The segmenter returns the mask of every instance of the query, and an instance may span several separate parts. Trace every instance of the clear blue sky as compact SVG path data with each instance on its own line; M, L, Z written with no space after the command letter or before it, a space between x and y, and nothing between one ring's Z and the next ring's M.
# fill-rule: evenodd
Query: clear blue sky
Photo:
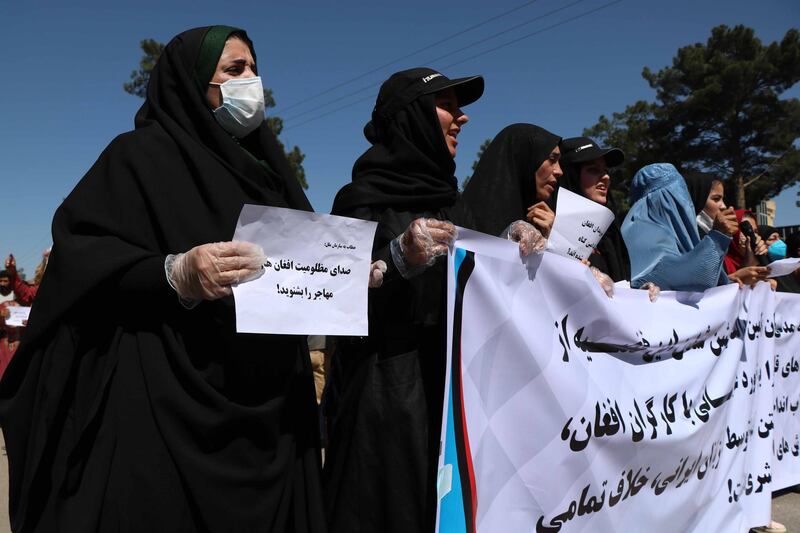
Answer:
M0 3L0 17L5 23L0 39L4 53L0 158L5 223L0 238L0 256L13 252L30 275L43 249L49 245L52 213L114 136L133 127L133 116L143 101L121 90L141 56L139 40L150 37L165 42L184 29L211 24L227 24L245 28L254 41L265 85L273 89L278 105L274 111L286 119L285 144L298 144L307 155L305 167L310 186L307 193L317 211L328 211L336 191L349 180L353 162L368 147L361 130L371 111L378 84L395 70L425 65L440 69L451 77L482 73L487 80L484 98L465 109L471 119L459 137L457 176L467 176L479 144L512 122L533 122L563 136L578 135L601 115L618 111L638 99L651 99L655 96L640 75L644 65L656 70L669 64L679 46L706 41L712 27L720 24L752 26L764 43L779 39L800 21L800 3L795 0L669 0L624 0L602 9L611 0L539 0L506 16L469 31L461 31L522 4L524 0L437 2L413 0L398 2L369 2L161 1L7 1ZM800 208L794 207L797 187L779 196L777 225L800 224ZM446 41L318 98L311 96L447 37ZM518 38L514 44L471 57ZM339 97L337 104L314 109ZM484 38L483 44L457 51ZM495 39L490 36L517 27ZM790 94L800 95L797 85Z

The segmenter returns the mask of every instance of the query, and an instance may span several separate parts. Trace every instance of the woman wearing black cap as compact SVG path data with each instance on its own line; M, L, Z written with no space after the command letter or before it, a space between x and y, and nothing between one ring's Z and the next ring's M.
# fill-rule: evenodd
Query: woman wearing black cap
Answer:
M525 218L533 225L532 232L541 238L544 246L554 223L555 213L551 210L563 173L561 165L562 143L561 138L536 125L520 123L508 126L499 132L487 148L464 192L464 204L474 219L475 228L488 234L499 235L510 231L515 220ZM592 273L608 295L613 294L613 281L597 269L592 269ZM534 250L544 248L538 245Z
M611 180L608 169L618 166L624 161L624 153L619 148L602 148L590 138L584 137L563 139L561 147L564 176L561 181L561 186L592 201L605 206L613 211L614 204L610 187ZM620 231L620 223L615 218L593 252L588 258L590 264L609 276L615 282L630 279L630 258Z
M436 484L445 366L445 254L456 233L452 222L466 224L457 207L458 194L454 158L460 132L468 118L459 108L477 100L483 92L483 79L477 76L452 80L426 67L397 72L382 84L371 119L363 131L372 145L355 163L351 182L337 193L332 213L379 222L372 257L387 264L382 286L369 292L369 337L344 339L339 344L329 389L329 445L326 452L326 506L331 532L407 532L432 531L435 523Z
M243 203L311 209L263 115L263 92L251 41L243 31L221 25L188 30L169 41L152 72L144 104L136 115L135 130L116 137L58 209L53 220L54 246L23 342L0 384L0 411L10 467L10 514L14 532L119 532L324 532L316 404L306 339L302 337L236 334L231 286L261 272L264 252L254 244L229 242Z

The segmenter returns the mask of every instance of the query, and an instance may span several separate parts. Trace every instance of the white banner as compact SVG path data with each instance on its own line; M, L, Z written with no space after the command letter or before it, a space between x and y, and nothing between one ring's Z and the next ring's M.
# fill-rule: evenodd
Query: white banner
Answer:
M800 306L798 302L800 296L792 295L779 295L776 306L774 319L767 318L763 327L766 334L770 329L774 329L775 353L772 376L774 384L774 399L773 410L776 432L773 441L773 480L776 490L799 483L800 477L800 330Z
M774 294L766 284L740 291L735 284L697 293L662 292L657 302L649 302L646 291L619 289L610 300L582 263L546 252L521 261L515 245L459 229L460 238L449 261L449 350L440 467L438 532L518 532L711 531L742 532L770 521L771 491L800 482L800 367L800 296Z

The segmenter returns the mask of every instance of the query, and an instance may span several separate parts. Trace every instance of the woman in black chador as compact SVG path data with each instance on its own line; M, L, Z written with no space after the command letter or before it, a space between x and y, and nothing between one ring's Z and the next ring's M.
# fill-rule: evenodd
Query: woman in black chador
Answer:
M53 223L54 247L23 343L0 385L0 413L10 463L10 506L13 531L131 532L324 532L314 389L305 337L236 334L231 286L260 274L264 254L257 245L230 242L243 203L311 210L275 138L263 120L263 93L251 41L242 30L221 26L189 30L171 40L152 72L145 103L136 115L135 130L115 138L57 211Z
M551 208L553 195L557 192L559 180L563 173L560 164L560 137L536 125L523 123L518 123L506 127L498 133L486 149L464 191L463 201L475 221L475 229L493 235L499 235L515 221L527 219L545 238L549 236L554 220L554 214Z
M515 241L514 230L519 231L520 225L514 221L525 217L532 226L524 230L535 244L528 248L535 250L544 248L545 240L550 235L555 219L553 210L562 176L561 158L563 153L563 143L560 137L536 125L519 123L504 127L489 145L480 160L464 192L463 199L464 208L474 217L475 228L483 232L495 235L508 232ZM609 297L613 292L613 281L604 273L593 267L591 271Z
M332 213L379 222L373 250L373 260L383 260L388 266L381 288L370 290L369 311L370 337L345 339L339 345L329 389L329 446L326 452L326 508L331 532L432 532L435 521L437 468L444 383L446 349L445 330L445 254L455 232L452 223L468 224L457 211L458 194L454 158L459 132L468 119L459 108L477 100L483 92L483 78L477 77L450 80L432 69L418 68L393 74L381 87L371 121L365 126L365 135L372 145L354 164L352 181L337 193Z

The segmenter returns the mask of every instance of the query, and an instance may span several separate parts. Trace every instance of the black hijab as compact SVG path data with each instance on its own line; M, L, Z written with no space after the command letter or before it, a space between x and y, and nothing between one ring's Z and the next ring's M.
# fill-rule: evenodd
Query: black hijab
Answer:
M777 289L779 292L800 293L800 275L796 270L795 272L776 278L778 285ZM785 241L787 248L787 258L793 258L800 257L800 232L795 232L786 237Z
M512 221L525 220L528 208L539 201L536 194L535 173L555 147L559 145L561 138L538 126L530 124L514 124L502 129L489 145L480 160L463 193L463 201L474 218L475 229L491 235L499 235Z
M92 531L122 523L133 530L217 531L231 529L277 531L322 529L317 474L315 404L304 337L236 335L232 298L202 303L191 312L180 306L164 275L164 257L205 243L230 240L243 203L311 209L276 140L265 123L239 143L218 125L204 96L206 88L228 36L236 32L250 45L244 31L217 26L190 30L171 39L151 74L146 101L135 117L136 130L116 137L58 209L53 220L53 251L20 348L0 384L0 414L10 461L10 506L12 523L17 532L37 528Z
M758 233L765 242L772 234L777 233L775 227L767 225L759 225L758 229Z
M588 258L591 265L608 275L614 281L630 280L631 275L629 254L621 233L621 224L619 215L609 186L606 207L614 213L615 218L593 252ZM585 197L580 185L580 174L581 166L587 162L574 163L570 161L568 157L562 157L562 167L564 174L560 180L560 187Z
M378 222L373 248L373 259L385 260L389 269L380 288L369 291L369 337L342 339L334 363L327 397L331 439L326 458L327 500L330 531L390 530L417 531L432 529L435 521L436 484L446 348L445 277L446 257L439 257L435 264L410 279L401 278L390 254L390 242L403 233L415 218L430 217L465 225L460 213L454 163L437 116L434 93L412 95L412 99L405 98L396 81L418 79L431 69L414 69L393 74L382 86L371 120L363 130L371 146L354 164L351 183L341 189L335 199L331 213ZM385 494L394 494L391 505L385 505Z
M420 217L431 217L464 225L461 208L456 208L458 197L457 179L454 175L455 163L448 150L437 115L434 94L422 95L387 117L376 111L364 129L365 136L373 144L354 164L351 181L336 194L331 213L379 222L374 243L373 259L383 259L389 267L388 280L397 274L389 252L389 244L396 237L402 234L413 220ZM412 298L413 320L419 324L437 324L441 318L440 294L442 290L438 267L410 280L416 296Z
M718 181L715 175L703 172L689 170L681 173L685 181L695 210L695 214L698 215L704 209L714 181Z
M333 214L345 213L368 205L376 208L389 207L399 210L434 211L455 205L458 194L454 160L448 151L435 109L435 95L429 94L421 96L388 118L373 113L373 119L364 128L365 137L373 144L354 164L351 183L346 185L338 192L333 205Z

